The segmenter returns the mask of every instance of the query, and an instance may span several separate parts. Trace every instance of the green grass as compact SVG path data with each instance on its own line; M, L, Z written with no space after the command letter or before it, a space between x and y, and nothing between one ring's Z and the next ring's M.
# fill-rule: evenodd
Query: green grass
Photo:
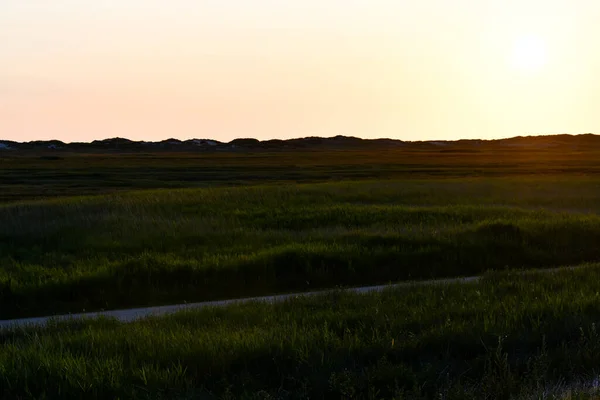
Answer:
M143 191L83 197L66 197L35 201L23 201L0 205L0 319L59 313L197 301L344 286L356 286L412 279L475 275L486 271L519 268L540 268L600 261L600 178L568 176L530 177L378 180L300 184Z
M490 177L534 175L598 175L600 168L598 162L600 154L596 148L577 150L570 148L547 149L489 148L470 148L465 151L458 149L449 152L445 149L425 150L413 147L378 150L327 150L309 151L245 152L149 153L75 153L60 151L34 151L0 152L0 203L63 196L103 194L141 189L240 186L270 183L303 183L348 180L376 179L374 180L457 177Z
M595 151L472 150L468 153L399 149L384 151L334 151L254 153L67 154L2 153L0 160L0 319L229 298L408 280L487 274L482 283L444 287L419 287L364 296L340 294L268 306L255 304L192 312L123 325L111 320L55 324L42 328L0 333L0 398L201 398L454 399L597 398L600 369L600 289L600 172ZM509 275L505 270L545 268L592 263L591 268L547 274Z
M0 398L173 398L390 399L421 399L598 398L598 388L592 385L600 372L600 298L599 290L600 264L583 269L523 275L490 274L480 283L461 285L417 287L366 295L335 294L326 297L296 300L274 305L253 304L189 312L122 325L112 320L53 324L43 328L0 333Z

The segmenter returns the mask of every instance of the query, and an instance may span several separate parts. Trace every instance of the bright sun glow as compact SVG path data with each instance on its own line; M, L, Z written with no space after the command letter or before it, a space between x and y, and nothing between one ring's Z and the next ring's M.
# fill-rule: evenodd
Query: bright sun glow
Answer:
M546 43L540 37L534 36L524 36L518 38L513 45L511 60L512 67L518 70L525 71L536 71L541 69L547 63L547 56Z

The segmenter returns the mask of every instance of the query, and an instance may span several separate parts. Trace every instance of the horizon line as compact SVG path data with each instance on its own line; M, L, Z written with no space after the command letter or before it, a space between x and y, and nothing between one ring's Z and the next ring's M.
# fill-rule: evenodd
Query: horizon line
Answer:
M68 142L57 139L42 139L26 141L19 141L4 139L0 139L0 142L7 143L14 143L23 144L39 142L60 142L64 144L91 144L95 142L99 142L118 139L125 140L136 143L158 143L170 141L176 141L183 142L196 140L211 141L218 143L225 144L240 140L252 140L261 143L273 141L289 141L307 139L327 139L344 138L357 139L367 141L386 140L407 143L441 142L478 141L490 142L495 141L519 138L550 137L553 136L585 136L587 135L598 136L598 134L588 132L583 133L566 133L534 134L510 136L486 139L478 138L442 139L414 140L405 140L386 137L372 138L365 138L357 136L348 136L340 134L333 136L311 136L297 137L285 139L275 138L261 140L256 138L248 137L238 137L228 141L222 141L214 139L196 137L185 139L179 139L174 137L170 137L160 140L153 141L139 140L135 140L120 136L108 137L101 139L95 139L91 141L72 141Z

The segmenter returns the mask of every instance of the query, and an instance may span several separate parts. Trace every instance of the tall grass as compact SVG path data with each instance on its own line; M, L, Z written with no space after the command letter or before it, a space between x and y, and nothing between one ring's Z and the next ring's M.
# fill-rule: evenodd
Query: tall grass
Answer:
M168 317L152 318L129 324L106 320L54 324L44 328L0 332L0 398L230 398L447 399L572 398L595 398L600 367L600 313L598 287L600 270L597 264L588 268L549 274L510 275L505 273L488 275L481 283L410 288L366 295L335 294L326 297L294 300L275 305L253 304L185 312Z
M402 280L471 275L486 271L520 268L540 268L600 261L600 218L600 179L581 177L518 178L370 181L293 185L261 185L248 187L160 190L20 202L0 206L0 318L227 298L348 285L356 286Z

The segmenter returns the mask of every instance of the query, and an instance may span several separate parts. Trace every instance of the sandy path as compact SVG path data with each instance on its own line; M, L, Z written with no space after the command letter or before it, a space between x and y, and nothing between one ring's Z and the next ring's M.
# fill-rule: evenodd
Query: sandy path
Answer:
M50 320L63 321L78 319L92 319L100 317L107 317L114 318L122 322L129 322L147 317L165 315L184 310L198 309L206 307L221 307L236 304L252 302L274 303L300 297L307 297L327 294L335 292L362 293L378 292L387 289L403 288L422 285L445 285L457 283L472 283L477 282L482 278L478 276L453 278L421 281L410 281L386 285L370 286L333 290L327 290L257 297L223 300L184 304L118 310L73 314L6 320L0 320L0 330L43 325ZM542 269L533 271L523 271L519 273L543 272L547 273L578 268L582 267L569 267L565 268Z

